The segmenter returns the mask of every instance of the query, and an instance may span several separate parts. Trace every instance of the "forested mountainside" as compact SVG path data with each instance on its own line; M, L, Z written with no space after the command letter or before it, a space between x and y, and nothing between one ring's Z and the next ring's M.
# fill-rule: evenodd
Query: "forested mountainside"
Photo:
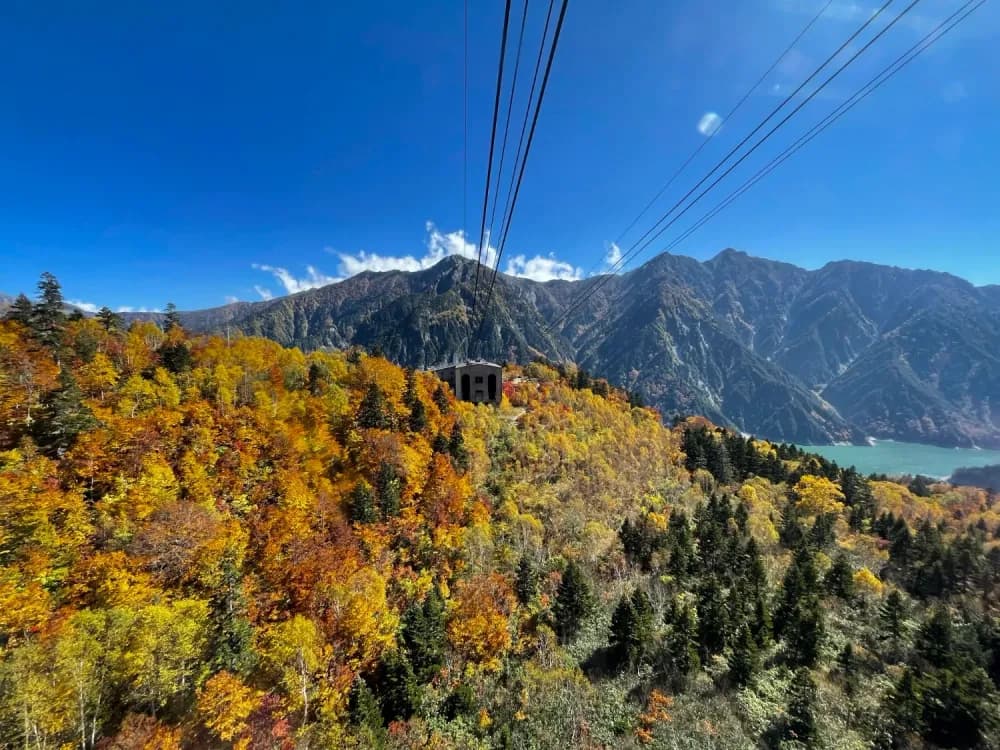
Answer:
M0 745L13 748L752 748L989 748L998 746L1000 520L995 495L979 489L871 480L789 446L741 437L694 417L670 427L602 380L536 363L511 369L501 408L458 403L436 378L359 351L304 353L265 339L190 335L173 316L162 327L141 320L126 327L114 313L65 319L55 280L45 279L41 301L0 323Z
M807 444L874 437L955 446L1000 446L1000 422L992 405L1000 391L1000 298L995 287L977 287L947 274L844 261L812 271L727 250L705 263L665 253L621 277L541 283L499 275L482 345L473 349L473 355L525 363L540 355L554 361L571 361L621 387L637 391L666 414L700 414L739 430ZM194 332L240 331L308 349L362 345L405 365L423 367L465 352L476 264L453 256L422 272L364 273L340 283L267 302L247 303L182 314L182 322ZM595 292L577 307L584 290Z

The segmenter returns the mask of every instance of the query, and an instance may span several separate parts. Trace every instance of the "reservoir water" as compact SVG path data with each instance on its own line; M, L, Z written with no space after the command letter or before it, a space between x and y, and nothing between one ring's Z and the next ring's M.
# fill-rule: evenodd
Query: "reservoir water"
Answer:
M1000 464L1000 450L982 450L963 448L947 448L935 446L891 441L878 441L872 446L835 445L821 446L799 446L804 450L821 455L843 467L854 466L862 474L913 475L920 474L937 478L947 478L958 468Z

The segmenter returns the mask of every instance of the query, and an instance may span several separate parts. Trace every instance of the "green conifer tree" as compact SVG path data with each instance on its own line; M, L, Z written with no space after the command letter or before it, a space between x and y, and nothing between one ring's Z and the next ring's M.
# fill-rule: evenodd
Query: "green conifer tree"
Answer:
M448 449L451 456L456 466L463 470L467 470L469 463L469 458L468 451L464 443L464 437L460 426L457 421L454 426L450 437Z
M579 567L575 561L570 561L564 573L556 594L556 598L553 607L553 613L555 620L555 630L561 642L567 643L575 638L579 631L585 618L590 612L592 606L590 589Z
M96 316L97 320L108 333L120 330L123 326L123 320L121 316L115 313L108 306L103 306L98 312Z
M537 594L538 579L537 572L533 564L527 555L522 555L519 561L516 573L515 589L519 602L523 605L527 605L534 599Z
M365 524L375 522L378 518L375 496L371 486L365 480L360 480L353 489L349 497L349 514L352 521Z
M25 326L30 326L32 321L33 306L27 296L22 293L17 296L4 316L6 320L14 321L20 323Z
M71 447L79 434L94 427L98 424L91 411L83 402L83 395L68 368L63 368L59 374L59 387L47 394L43 399L38 418L33 426L36 441L39 446L52 453L60 456Z
M164 330L168 332L176 328L181 328L181 323L180 316L176 306L173 302L168 302L165 309L164 326Z
M699 649L698 624L695 610L687 603L677 607L672 614L671 629L666 641L666 649L667 665L670 670L673 684L680 689L686 684L687 676L700 668Z
M388 724L394 721L407 719L413 714L417 696L417 683L412 668L403 652L395 649L384 655L375 676L373 687L380 706L384 723Z
M383 519L399 516L400 510L402 483L393 466L386 462L381 462L376 478L376 487L379 510Z
M56 347L60 341L66 318L64 311L64 301L59 282L51 273L44 272L38 283L39 296L37 303L33 307L31 317L31 327L37 339L43 344L50 347Z
M808 669L802 667L796 671L791 684L787 712L786 739L799 743L799 747L808 748L820 747L815 712L817 693L817 688Z
M733 644L732 652L729 658L730 678L737 687L742 687L750 683L759 668L759 657L758 646L749 627L743 626L738 631Z
M377 699L365 681L358 676L352 684L348 699L348 717L351 724L366 747L376 750L385 747L386 737L381 708Z
M384 395L376 383L369 383L358 409L357 422L359 427L373 429L389 429L392 425L390 411Z
M443 601L435 586L428 594L423 602L411 604L404 613L402 620L402 636L416 679L421 682L428 682L439 672L444 662L445 638L445 607Z
M854 597L854 588L853 571L845 554L841 552L836 557L824 580L824 586L829 593L849 602Z

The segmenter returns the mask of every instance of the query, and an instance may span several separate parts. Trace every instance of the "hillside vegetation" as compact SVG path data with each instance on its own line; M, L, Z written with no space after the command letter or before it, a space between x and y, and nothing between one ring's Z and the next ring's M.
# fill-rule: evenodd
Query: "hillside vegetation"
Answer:
M91 319L64 317L57 282L47 277L37 304L18 304L0 325L0 745L13 748L812 748L997 747L998 737L1000 519L991 494L972 488L872 481L791 447L740 437L695 417L671 427L604 381L537 363L511 369L500 409L460 403L429 373L408 371L360 351L303 353L264 339L190 336L175 317L126 326L108 310Z

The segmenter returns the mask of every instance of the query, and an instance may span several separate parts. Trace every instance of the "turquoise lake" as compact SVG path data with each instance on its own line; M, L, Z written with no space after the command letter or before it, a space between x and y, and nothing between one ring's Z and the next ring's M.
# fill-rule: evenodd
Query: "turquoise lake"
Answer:
M1000 464L1000 450L982 450L959 448L946 448L934 446L890 441L878 441L874 446L799 446L804 450L822 455L844 467L853 465L864 474L874 473L891 475L920 474L937 478L947 478L957 468Z

